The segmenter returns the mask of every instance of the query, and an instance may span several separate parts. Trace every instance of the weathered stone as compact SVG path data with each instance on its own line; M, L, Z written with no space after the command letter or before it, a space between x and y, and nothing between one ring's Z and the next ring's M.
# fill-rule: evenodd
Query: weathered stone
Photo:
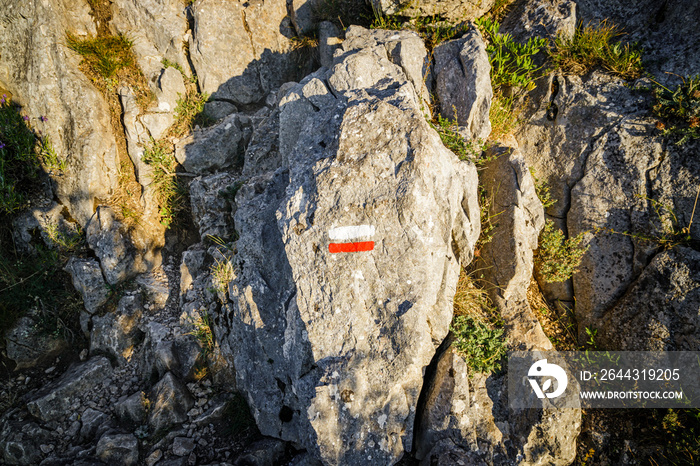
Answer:
M477 267L483 275L489 295L504 321L507 339L512 342L518 341L520 346L513 347L522 350L552 350L551 343L544 333L528 302L527 293L533 270L533 251L538 247L538 236L545 223L544 210L535 190L535 184L521 153L517 148L494 146L486 154L490 160L480 174L480 183L484 188L486 197L491 201L488 216L494 219L495 227L491 233L492 239L483 246Z
M407 3L400 0L371 0L372 5L379 11L385 14L401 14L411 16L440 16L451 22L459 22L479 18L489 11L496 2L496 0L427 0Z
M603 348L624 351L700 351L700 253L690 248L679 247L672 250L664 251L655 256L636 281L630 286L625 295L604 317L604 324L599 327L596 342Z
M43 457L40 445L51 440L50 432L33 422L9 421L3 421L0 431L0 449L4 464L15 465L37 465Z
M195 444L193 440L189 438L185 437L177 437L173 440L173 444L172 448L173 452L176 456L185 456L190 454L195 448Z
M130 434L105 434L100 439L96 447L96 454L98 458L107 464L114 465L121 465L128 466L137 464L139 454L138 441L134 435Z
M192 247L186 251L183 252L181 265L180 268L180 292L182 297L185 297L192 286L195 279L201 272L206 255L206 251Z
M139 391L121 400L114 405L114 411L119 422L128 427L136 427L145 423L147 414L147 399L144 392Z
M82 259L71 257L64 269L71 274L73 285L83 298L85 308L88 313L93 314L104 304L108 301L108 289L105 282L98 262L93 258Z
M319 46L318 44L319 59L321 66L328 68L333 67L333 61L334 53L340 46L343 40L341 38L341 33L337 27L331 22L327 21L323 21L318 24L318 28Z
M189 77L190 69L183 43L187 40L188 23L181 0L115 0L112 4L112 18L110 25L115 31L128 37L133 41L133 49L140 67L149 83L153 83L160 74L163 59L179 64ZM151 90L156 91L154 85Z
M273 171L284 164L284 158L280 152L279 148L280 138L280 118L281 108L275 108L261 123L257 125L246 150L243 171L244 177L251 177L269 171ZM282 94L284 90L280 89L279 93Z
M82 424L80 432L80 436L82 440L91 440L95 435L99 427L107 421L108 417L105 413L88 407L82 414L80 419Z
M154 140L160 139L164 136L175 120L173 113L148 113L140 116L140 120L141 122L148 132L149 136Z
M316 25L316 11L320 8L322 4L321 0L291 0L291 8L290 9L292 22L298 36L304 36L314 32Z
M210 100L205 103L204 108L204 114L208 117L215 121L222 119L231 114L239 112L236 106L230 102L217 100Z
M249 446L235 463L237 465L251 465L260 466L280 463L283 459L286 452L286 443L279 440L271 438L266 438L256 442Z
M17 322L6 332L5 337L7 357L16 362L16 369L23 369L32 367L51 360L62 352L66 350L68 346L66 341L48 334L40 328L36 320L30 316L24 316L17 320Z
M148 423L154 432L162 432L177 424L187 421L187 412L194 404L194 400L185 386L169 371L152 389L148 397L151 403L151 407L149 412Z
M86 236L88 245L93 249L99 260L105 279L111 286L134 276L138 273L145 272L148 264L143 260L143 256L136 249L132 243L128 234L124 232L121 223L117 221L111 207L100 205L86 227Z
M230 115L213 127L198 131L182 139L176 144L175 157L188 173L203 174L231 167L241 163L247 142L250 136L250 122L247 117L237 114Z
M228 173L219 173L212 175L195 178L190 184L190 202L194 222L198 226L200 237L203 240L210 236L218 237L225 240L233 237L234 233L233 216L235 209L234 197L236 190L237 177Z
M181 72L172 67L166 67L161 73L158 82L158 90L155 95L158 99L158 110L162 112L173 112L176 108L178 100L186 98L186 89Z
M287 13L286 0L272 0L265 3L221 0L203 0L193 4L194 29L190 44L190 54L202 91L211 94L212 98L230 100L237 104L248 104L260 101L272 90L284 82L289 81L295 65L289 53L290 45L288 38L293 36Z
M463 38L445 42L434 48L433 55L435 60L434 71L436 78L436 89L440 104L440 112L443 117L454 120L461 126L467 127L469 135L472 139L479 139L486 140L491 131L489 114L493 93L490 80L490 66L485 44L481 35L473 25Z
M142 160L144 149L143 145L150 140L145 127L139 120L140 108L136 100L136 96L131 88L127 86L123 86L119 91L120 101L122 108L122 117L127 145L127 151L134 167L137 180L142 186L148 186L151 182L151 177L153 169Z
M155 368L158 373L159 377L161 377L168 372L172 372L185 381L193 380L195 371L199 363L202 363L202 350L198 343L192 338L186 338L173 341L160 342L157 346L155 352Z
M427 381L426 399L419 430L416 434L416 455L423 465L437 464L446 466L459 463L479 465L508 464L535 465L540 464L569 465L576 458L576 439L581 427L581 411L576 409L513 410L508 407L507 394L507 375L486 374L469 374L469 368L463 358L449 348L439 357L436 367L434 377Z
M27 408L32 415L46 422L58 419L66 414L71 407L70 399L81 395L92 390L111 375L112 369L108 359L104 357L94 357L84 363L76 364L55 381L42 388L37 394L35 399L27 404Z
M553 40L560 36L567 39L573 38L576 27L576 3L571 0L548 0L544 1L530 0L522 0L514 3L514 4L502 23L501 31L511 33L516 41L523 42L534 36L549 38Z
M62 214L64 206L52 201L48 201L41 205L33 205L33 208L22 211L12 220L12 233L16 248L23 252L34 253L36 249L32 243L33 239L33 234L37 229L41 231L41 237L45 245L52 249L56 247L55 240L56 235L64 235L68 237L80 235L75 225L67 221ZM52 197L50 189L46 194L48 199ZM49 231L53 231L53 237L48 234Z
M134 351L134 347L142 341L144 333L139 327L143 312L142 308L143 304L139 295L126 295L119 302L116 312L106 314L102 316L92 316L92 329L90 339L90 354L96 354L105 353L116 358L120 362L125 362L131 359Z
M320 105L299 113L304 118L295 139L288 137L287 169L261 175L239 188L235 224L241 236L237 244L240 272L229 288L233 304L230 340L239 388L246 394L261 432L296 443L330 464L393 464L411 445L415 408L422 383L422 372L448 331L460 263L470 263L479 232L476 169L471 163L461 161L441 144L439 137L424 119L417 94L402 69L388 60L385 46L349 52L329 71L320 71L301 82L287 93ZM374 251L330 255L328 231L338 226L369 224L361 239L374 241ZM281 101L280 134L293 132L282 117L289 102Z
M66 163L66 168L54 180L55 195L83 227L93 214L95 198L107 199L117 184L117 154L108 105L100 93L79 69L80 56L68 48L65 38L66 31L73 31L79 36L96 33L87 0L66 1L62 0L20 3L4 0L0 5L5 17L2 35L5 40L0 41L0 86L11 93L14 102L22 106L24 114L30 118L31 124L45 136L49 137L58 158ZM38 120L42 116L49 118L45 123Z

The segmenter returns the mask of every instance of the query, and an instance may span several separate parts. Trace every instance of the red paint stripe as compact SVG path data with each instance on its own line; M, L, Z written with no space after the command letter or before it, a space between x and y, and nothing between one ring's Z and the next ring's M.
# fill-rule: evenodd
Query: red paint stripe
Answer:
M329 253L345 253L366 251L370 251L374 249L374 241L367 241L363 242L339 243L329 243Z

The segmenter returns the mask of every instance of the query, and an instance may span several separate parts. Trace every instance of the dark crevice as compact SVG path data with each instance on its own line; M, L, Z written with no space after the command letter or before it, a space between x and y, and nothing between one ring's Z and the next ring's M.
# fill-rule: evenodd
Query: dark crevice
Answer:
M454 335L450 331L443 341L439 346L430 362L426 368L423 378L423 385L417 403L413 429L412 450L415 453L417 446L417 440L418 435L421 431L421 427L423 423L423 415L429 394L433 389L435 385L435 379L438 363L445 352L448 351L454 340Z

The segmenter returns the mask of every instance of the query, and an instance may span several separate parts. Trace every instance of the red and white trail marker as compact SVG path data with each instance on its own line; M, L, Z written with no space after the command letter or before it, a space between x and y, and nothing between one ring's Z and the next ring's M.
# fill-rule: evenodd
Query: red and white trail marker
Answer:
M329 236L331 240L329 244L329 253L344 253L370 251L374 249L374 241L367 240L375 235L375 227L372 225L352 225L333 228L329 232ZM364 241L356 241L362 239Z

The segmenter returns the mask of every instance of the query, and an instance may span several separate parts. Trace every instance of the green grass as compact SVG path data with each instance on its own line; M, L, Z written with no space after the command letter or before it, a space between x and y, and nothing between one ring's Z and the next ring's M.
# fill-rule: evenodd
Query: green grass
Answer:
M193 326L193 330L186 334L191 335L199 342L202 352L205 356L212 353L214 349L214 342L213 333L211 327L210 317L207 313L203 313L189 319L190 324Z
M458 127L456 122L438 115L433 121L429 121L430 126L437 131L440 136L443 145L449 149L458 156L460 160L476 162L480 161L480 156L485 148L480 141L471 141L462 136L458 131Z
M535 184L536 194L545 209L554 205L557 201L551 198L550 187L547 181L536 176L536 172L534 168L530 167L530 172Z
M119 70L129 67L134 66L135 62L134 56L132 52L132 41L122 35L81 39L68 32L67 37L67 46L83 57L83 63L96 73L106 79L114 77Z
M150 146L146 147L142 159L145 163L153 168L151 186L155 188L156 198L160 208L160 221L166 228L170 227L176 214L183 209L186 201L186 196L185 189L177 179L176 168L177 162L171 149L165 141L153 141Z
M575 237L566 239L562 231L554 228L554 224L551 220L547 220L544 228L540 235L538 248L536 258L540 272L545 281L549 283L563 282L571 278L577 270L588 247L582 247L583 233L581 233Z
M456 338L453 344L455 351L462 356L473 373L483 373L487 374L501 370L501 361L508 349L503 334L503 330L479 320L469 315L462 315L454 318L451 329Z
M692 139L700 138L700 75L695 76L683 78L683 83L677 86L675 90L670 89L656 82L653 90L654 102L652 109L653 114L662 120L657 123L657 128L662 131L663 135L679 139L674 143L681 146Z
M620 28L605 21L596 27L579 25L573 37L569 39L562 36L557 37L554 48L550 51L550 59L556 69L573 74L584 74L599 67L611 74L629 80L641 77L643 70L640 50L636 45L624 44L614 40L622 35Z
M185 96L181 96L177 101L177 105L175 111L175 121L169 131L169 136L181 137L190 132L197 126L204 127L215 123L203 113L204 106L210 96L206 93L202 94L193 89L189 89Z

